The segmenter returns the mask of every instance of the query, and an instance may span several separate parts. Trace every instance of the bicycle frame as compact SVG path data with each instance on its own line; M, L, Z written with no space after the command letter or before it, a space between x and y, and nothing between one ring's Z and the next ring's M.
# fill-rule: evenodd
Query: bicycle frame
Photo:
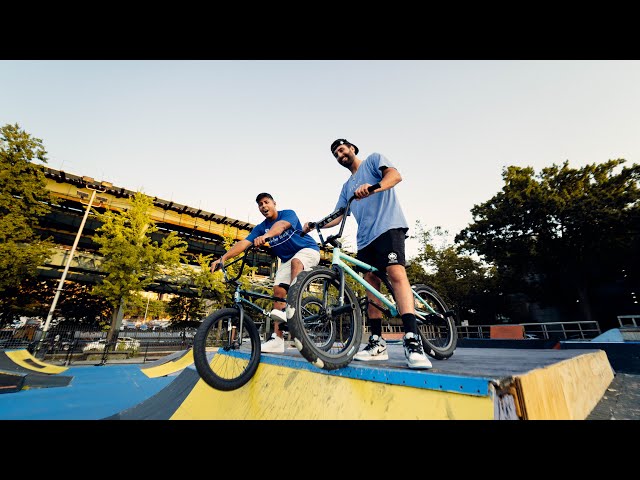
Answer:
M244 318L244 309L243 304L246 304L261 314L266 317L270 316L268 311L252 301L254 299L262 299L286 302L286 299L258 292L245 290L238 284L233 296L234 306L238 308L240 312L240 325L242 326ZM265 334L268 335L269 331L265 326Z
M392 317L397 317L399 313L395 303L389 300L377 289L371 285L345 262L349 262L369 272L378 272L377 268L347 254L342 251L340 240L344 229L347 217L349 213L351 202L355 200L355 194L347 201L347 206L334 212L318 222L311 222L313 226L317 231L323 246L330 244L334 247L332 253L332 267L337 271L340 276L340 306L343 306L344 298L345 272L379 300L388 308L388 314ZM336 235L329 236L325 242L320 230L322 226L341 216L342 215L339 231ZM442 315L437 312L416 293L412 288L413 296L432 314L442 317ZM416 310L415 314L418 321L422 323L426 318ZM390 290L393 297L393 291L388 280L384 282ZM382 310L381 307L367 299L368 303L372 303L377 308Z
M235 291L233 295L233 306L239 309L240 317L240 329L242 329L244 320L244 309L243 304L248 305L266 317L270 317L269 312L252 301L252 299L263 299L277 301L286 302L286 299L263 293L243 289L238 281L244 270L247 257L251 249L254 248L251 244L241 255L240 257L226 264L222 264L221 267L225 283L235 285ZM233 264L241 261L242 262L237 275L231 279L228 275L227 268ZM269 331L265 326L265 334L268 335Z
M386 306L391 317L396 317L399 313L395 303L386 298L381 292L370 284L345 262L345 260L367 271L374 272L378 271L378 269L343 252L340 247L334 246L332 254L332 264L336 270L340 271L340 302L342 306L344 296L345 272L352 278L370 292ZM412 289L414 297L433 314L440 315L428 304ZM425 319L419 312L415 312L418 319L423 320Z

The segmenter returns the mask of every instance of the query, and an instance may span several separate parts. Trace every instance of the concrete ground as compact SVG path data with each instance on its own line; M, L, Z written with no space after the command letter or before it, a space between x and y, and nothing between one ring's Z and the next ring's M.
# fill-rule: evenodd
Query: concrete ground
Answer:
M640 420L640 375L617 373L601 400L596 406L586 420Z

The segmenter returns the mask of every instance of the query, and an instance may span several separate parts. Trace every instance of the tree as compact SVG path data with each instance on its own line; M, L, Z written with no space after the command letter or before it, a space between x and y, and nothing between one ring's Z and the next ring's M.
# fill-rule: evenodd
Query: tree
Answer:
M495 313L494 309L487 309L486 303L480 300L494 290L494 269L480 261L461 253L459 247L448 243L448 232L440 227L436 227L430 230L425 230L420 221L416 221L417 236L421 246L419 254L407 263L407 273L411 283L422 283L432 286L444 300L450 308L454 310L459 320L470 320L474 323L486 321L493 322Z
M198 297L181 296L174 297L168 302L167 311L170 316L170 325L173 327L185 328L190 327L197 327L201 322L206 310L206 306L204 300Z
M615 282L623 271L638 271L640 259L638 248L640 217L640 165L624 166L625 159L617 159L598 164L587 165L579 169L570 168L568 162L545 168L537 176L532 168L511 166L503 171L504 186L500 192L485 203L474 206L472 210L474 222L458 234L454 240L465 250L477 253L496 266L505 287L527 293L531 298L544 304L562 305L568 310L574 305L580 305L581 320L599 320L605 323L615 317L615 307L598 298L603 286Z
M160 245L151 239L151 234L158 230L151 218L150 211L153 206L152 198L138 191L131 199L131 208L120 213L109 211L104 213L94 212L102 225L97 229L93 239L100 246L99 251L104 258L101 267L106 276L101 282L94 287L93 293L107 299L114 309L108 340L111 341L118 331L122 308L127 301L133 298L161 275L175 276L180 273L180 263L187 248L187 243L178 237L175 231L164 237Z
M170 316L171 326L177 328L197 327L205 316L209 313L232 303L233 290L224 281L222 271L210 272L210 263L214 256L198 254L193 261L198 265L183 270L184 274L178 282L180 292L194 292L190 295L182 293L172 298L167 305L167 312ZM238 280L243 289L251 289L251 278L258 268L245 265L243 272ZM226 262L229 279L238 274L239 264L231 264L231 259ZM235 237L228 233L223 233L223 242L227 250L236 242Z
M131 318L146 319L144 318L150 319L157 318L155 319L163 318L166 314L166 306L167 302L157 299L152 299L138 294L126 304L124 312L124 317Z
M199 254L195 259L198 267L187 271L187 275L181 285L181 291L185 291L195 286L196 295L179 295L172 298L167 305L167 312L170 317L170 325L175 328L197 327L209 310L219 308L223 305L229 294L220 274L215 274L211 272L209 267L212 256Z
M14 295L25 277L36 277L38 267L44 263L50 255L54 245L51 241L40 238L34 233L40 219L50 211L50 204L55 204L46 187L46 182L42 165L33 164L34 159L47 163L46 152L40 139L31 137L16 124L0 127L0 272L0 294Z

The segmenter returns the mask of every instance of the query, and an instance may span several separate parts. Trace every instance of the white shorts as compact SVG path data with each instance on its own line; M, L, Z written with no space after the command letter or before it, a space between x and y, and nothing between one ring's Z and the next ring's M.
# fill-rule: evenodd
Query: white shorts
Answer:
M304 270L309 270L313 267L319 264L320 259L320 255L319 251L311 248L303 248L296 253L293 257L286 262L282 263L276 273L274 281L274 285L279 285L283 284L287 285L291 285L291 263L294 258L302 262Z

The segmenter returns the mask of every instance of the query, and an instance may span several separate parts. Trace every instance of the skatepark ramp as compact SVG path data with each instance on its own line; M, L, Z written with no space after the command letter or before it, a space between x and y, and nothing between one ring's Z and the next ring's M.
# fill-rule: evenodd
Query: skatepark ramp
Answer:
M262 354L261 362L254 376L246 385L234 391L224 392L212 388L200 379L192 366L188 367L169 385L153 397L136 407L109 418L116 419L229 420L234 419L372 420L393 419L517 420L550 419L585 419L603 395L615 375L603 350L532 350L461 348L448 360L433 361L433 369L426 371L408 370L405 364L401 345L388 344L391 360L375 363L353 362L345 368L333 371L321 370L307 362L296 350L288 350L284 355Z
M61 367L43 362L37 359L29 352L25 349L18 349L16 350L0 350L0 393L11 393L30 388L41 388L65 386L69 385L73 377L59 374L67 370L67 367Z
M142 372L150 378L153 378L175 374L183 370L194 362L192 349L187 349L163 357L145 367L141 368Z

